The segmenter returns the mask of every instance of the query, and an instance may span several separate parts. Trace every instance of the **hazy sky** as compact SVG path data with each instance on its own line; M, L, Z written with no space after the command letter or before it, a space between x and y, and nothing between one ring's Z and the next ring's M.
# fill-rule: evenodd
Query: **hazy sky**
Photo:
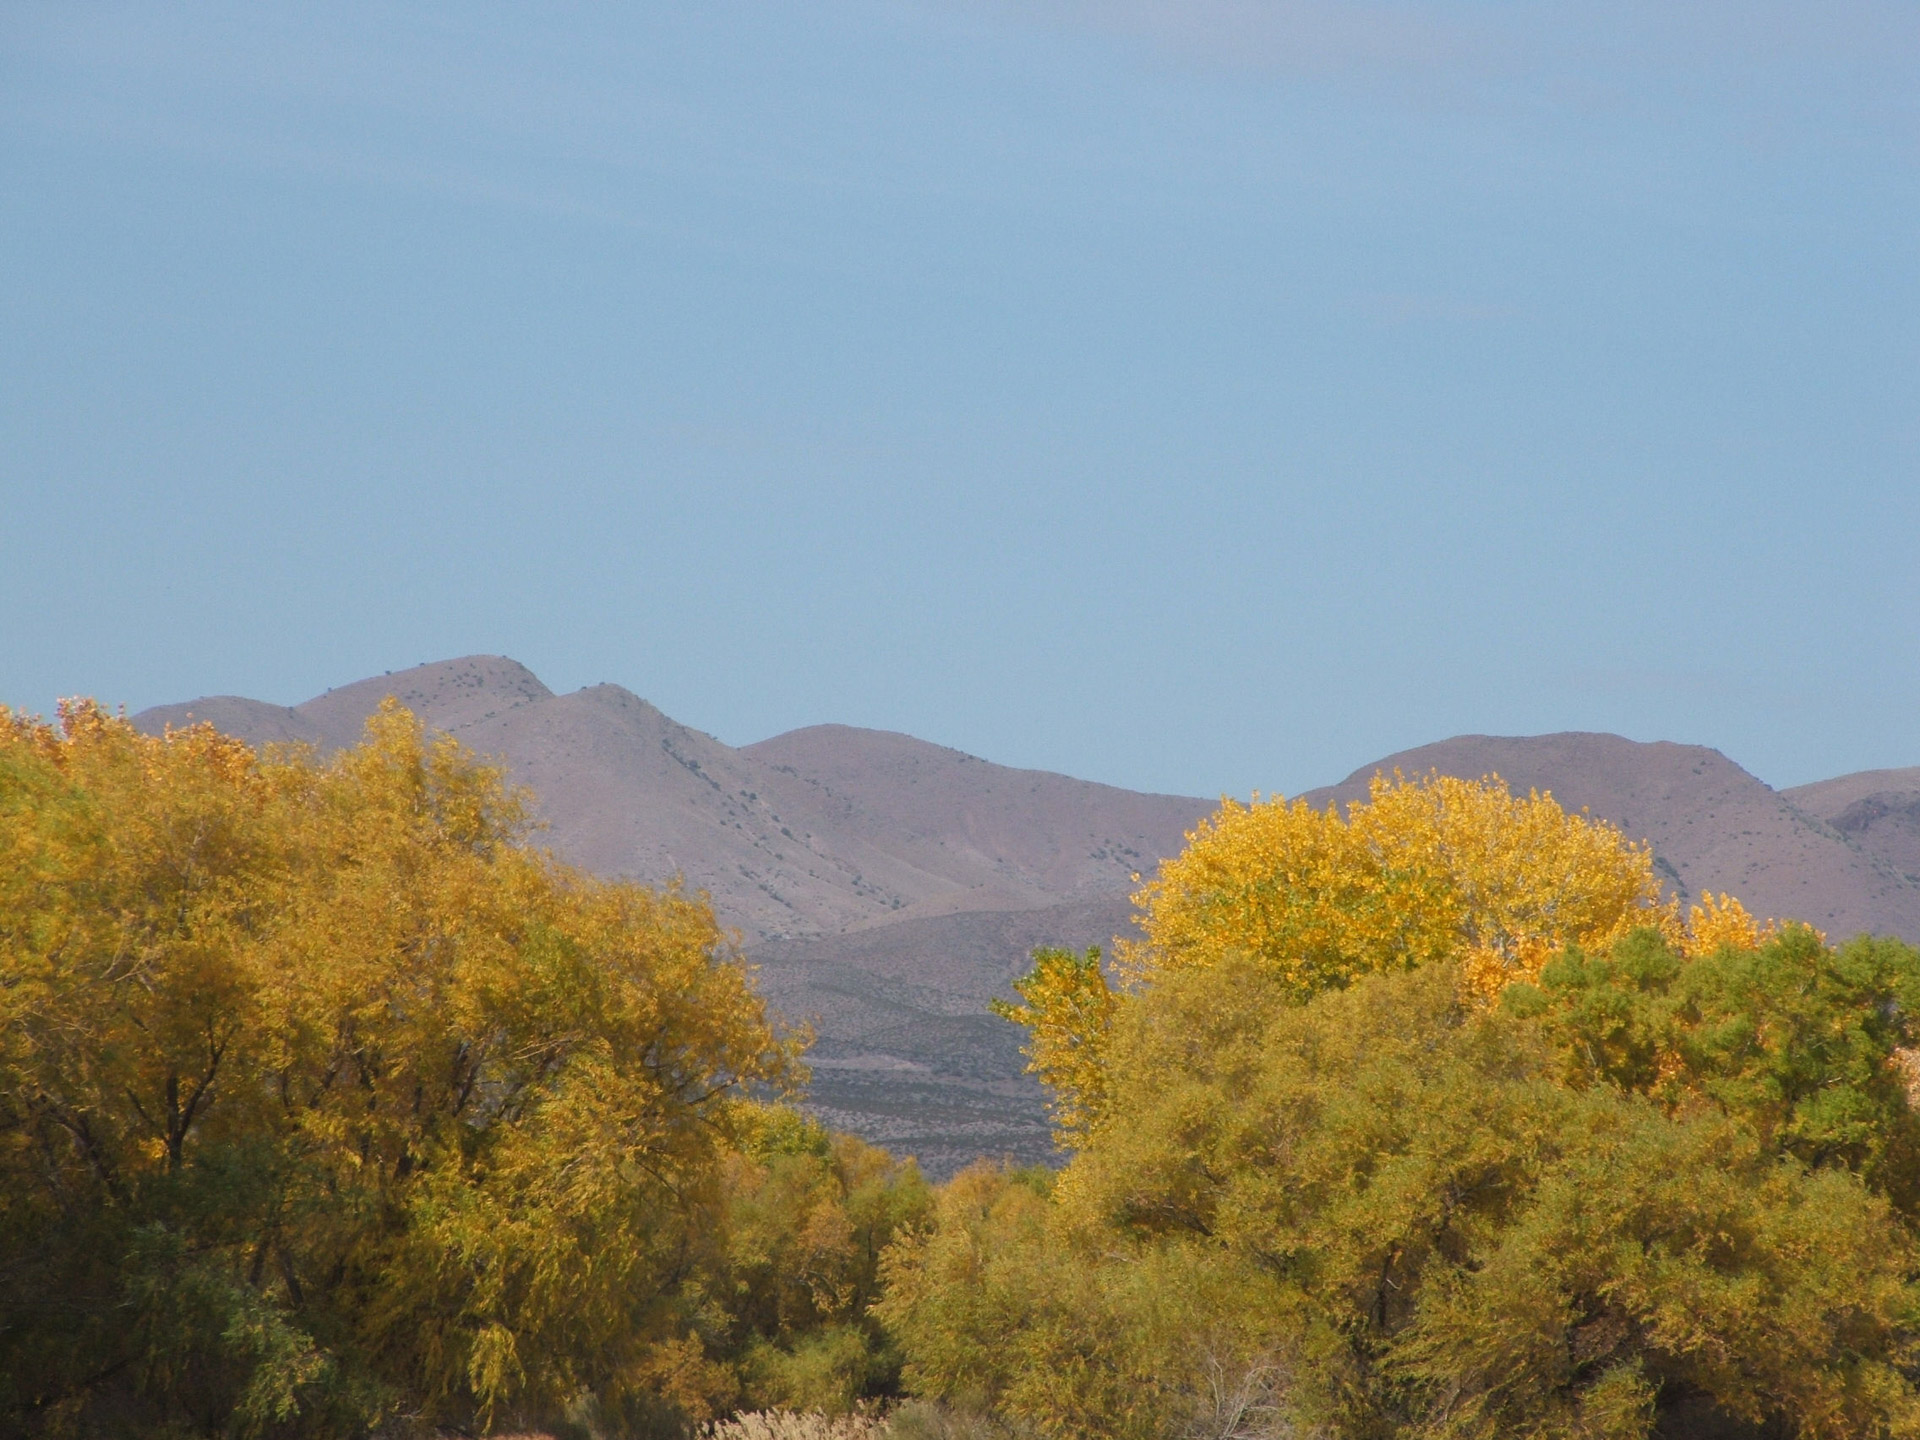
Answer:
M827 719L904 730L1004 762L1202 795L1311 787L1394 750L1456 733L1595 729L1713 744L1777 786L1920 756L1920 6L1890 3L1153 0L866 0L862 3L135 5L6 1L0 34L0 700L42 712L67 693L139 706L223 691L290 703L360 676L474 651L512 654L560 690L611 679L733 744Z

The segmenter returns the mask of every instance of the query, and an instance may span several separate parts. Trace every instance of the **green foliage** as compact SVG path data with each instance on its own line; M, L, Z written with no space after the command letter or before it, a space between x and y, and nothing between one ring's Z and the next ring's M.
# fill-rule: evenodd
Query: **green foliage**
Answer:
M875 1308L879 1319L903 1340L909 1359L903 1378L912 1391L979 1407L1001 1406L1012 1377L1008 1369L1009 1338L1032 1336L1044 1309L1055 1302L1072 1309L1070 1296L1049 1293L1049 1268L1071 1282L1079 1272L1051 1264L1047 1242L1050 1211L1044 1197L1003 1170L983 1163L963 1171L939 1190L931 1225L904 1235L884 1256L886 1294Z
M729 1159L726 1175L726 1258L715 1291L729 1322L719 1349L735 1359L742 1378L741 1399L748 1407L845 1413L859 1400L892 1392L897 1383L901 1359L868 1311L880 1294L880 1258L895 1235L922 1222L931 1205L931 1193L911 1160L901 1163L857 1138L830 1132L788 1107L764 1106L747 1111L741 1150Z
M1920 1204L1920 1120L1909 1103L1910 1074L1901 1048L1914 1044L1914 1016L1920 1016L1920 968L1912 946L1864 936L1833 950L1807 927L1789 926L1769 943L1752 948L1726 947L1684 962L1651 933L1640 933L1599 958L1571 949L1543 971L1537 985L1511 986L1502 999L1512 1013L1540 1019L1563 1054L1563 1074L1570 1084L1603 1083L1658 1099L1669 1112L1705 1100L1755 1129L1764 1143L1814 1166L1837 1165L1858 1172L1913 1219Z
M1836 951L1792 928L1762 946L1681 959L1653 932L1627 937L1598 959L1570 951L1491 1009L1452 964L1368 977L1300 1004L1247 959L1162 976L1119 1016L1109 1040L1108 1114L1045 1200L993 1170L963 1175L938 1197L933 1224L895 1246L882 1313L902 1338L915 1391L985 1408L1053 1436L1312 1434L1364 1437L1647 1436L1662 1424L1823 1437L1920 1434L1914 1384L1920 1248L1911 1229L1913 1124L1900 1051L1911 1044L1920 953L1894 942L1860 941Z

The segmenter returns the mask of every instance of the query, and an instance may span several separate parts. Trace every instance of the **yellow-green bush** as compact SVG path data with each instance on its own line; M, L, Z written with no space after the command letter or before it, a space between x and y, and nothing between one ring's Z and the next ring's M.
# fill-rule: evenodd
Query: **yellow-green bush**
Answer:
M365 743L323 763L303 752L261 755L204 727L154 739L84 704L55 728L0 712L0 1434L291 1436L585 1422L607 1431L670 1432L746 1401L837 1405L890 1382L897 1364L865 1314L891 1231L926 1203L917 1173L756 1098L797 1083L799 1043L779 1036L704 898L593 879L527 846L521 799L450 740L429 744L413 717L391 704L370 722Z
M1684 959L1652 931L1626 938L1599 960L1572 951L1492 1008L1450 963L1368 977L1301 1003L1237 958L1163 977L1125 1009L1108 1041L1107 1114L1046 1199L986 1169L962 1177L938 1196L932 1225L890 1252L884 1315L903 1340L912 1389L986 1407L1050 1436L1135 1437L1241 1432L1416 1437L1647 1436L1663 1417L1706 1416L1729 1432L1834 1437L1920 1433L1914 1374L1920 1247L1910 1226L1912 1118L1897 1050L1913 1041L1920 954L1896 942L1860 941L1836 951L1792 928L1758 948Z
M728 1349L739 1358L743 1403L756 1408L847 1412L856 1400L890 1391L898 1378L899 1356L868 1312L880 1290L880 1257L898 1230L919 1222L930 1204L930 1193L911 1160L898 1164L887 1153L848 1135L835 1135L790 1108L769 1106L754 1111L726 1171L726 1269L721 1303L730 1321Z

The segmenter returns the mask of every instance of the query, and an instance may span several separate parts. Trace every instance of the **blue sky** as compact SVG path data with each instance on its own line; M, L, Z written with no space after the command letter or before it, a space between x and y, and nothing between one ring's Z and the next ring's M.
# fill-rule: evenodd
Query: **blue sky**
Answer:
M734 744L827 719L905 730L1001 761L1203 795L1308 788L1393 750L1456 733L1600 729L1715 745L1775 785L1920 759L1920 11L1909 3L1586 4L901 0L794 4L13 4L0 21L0 699L37 711L74 692L138 706L222 691L290 702L357 677L476 650L515 655L559 690L611 679Z

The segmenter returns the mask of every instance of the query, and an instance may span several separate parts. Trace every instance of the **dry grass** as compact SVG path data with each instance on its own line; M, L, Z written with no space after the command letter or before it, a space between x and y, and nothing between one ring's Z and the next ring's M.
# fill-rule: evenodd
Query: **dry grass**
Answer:
M887 1426L873 1418L860 1415L830 1416L817 1413L799 1413L782 1410L741 1413L727 1420L711 1422L699 1430L700 1440L882 1440Z
M1009 1432L983 1416L927 1401L910 1401L893 1412L887 1424L887 1440L1009 1440Z

